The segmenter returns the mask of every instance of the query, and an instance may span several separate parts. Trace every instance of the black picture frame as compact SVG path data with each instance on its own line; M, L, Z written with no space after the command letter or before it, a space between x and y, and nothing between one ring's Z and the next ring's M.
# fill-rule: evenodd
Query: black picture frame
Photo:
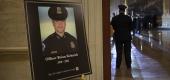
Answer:
M69 2L48 1L36 1L26 0L24 1L25 7L26 18L27 28L27 33L29 49L30 62L31 66L32 78L34 80L63 80L81 76L82 74L85 75L92 74L90 59L89 54L88 46L86 37L84 20L82 11L81 4ZM48 23L52 20L47 19L47 9L52 6L56 6L55 5L59 6L63 6L68 10L72 11L72 19L69 19L73 22L75 22L75 29L73 29L73 33L77 40L78 46L78 50L76 54L70 55L65 54L61 56L53 56L54 60L50 60L52 61L57 61L52 63L54 64L45 68L46 64L51 63L50 61L48 63L46 60L47 57L43 55L43 44L42 46L43 41L50 33L45 34L46 36L45 38L42 34L46 33L49 26L44 28L44 21L45 19ZM45 31L42 30L42 25L43 27ZM60 57L62 58L57 58ZM42 8L42 12L41 10Z

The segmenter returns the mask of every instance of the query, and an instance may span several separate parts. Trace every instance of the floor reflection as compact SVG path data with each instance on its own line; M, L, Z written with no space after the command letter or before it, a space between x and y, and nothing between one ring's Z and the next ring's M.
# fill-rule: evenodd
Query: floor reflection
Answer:
M136 34L133 38L132 47L131 52L132 50L132 70L130 71L127 70L126 67L124 59L122 63L121 65L121 69L117 71L116 70L115 68L116 56L115 46L113 44L111 50L112 56L112 60L111 65L112 65L111 69L112 75L112 80L152 80L150 79L159 80L169 80L170 78L170 58L170 51L169 47L170 45L166 44L170 42L169 37L170 36L166 35L166 38L164 33L166 33L169 31L163 32L165 31L159 31L155 32L151 31L148 35L146 32L144 32L141 34ZM165 37L156 36L159 35L161 35ZM162 40L161 44L160 45L160 40ZM121 58L123 59L125 58Z

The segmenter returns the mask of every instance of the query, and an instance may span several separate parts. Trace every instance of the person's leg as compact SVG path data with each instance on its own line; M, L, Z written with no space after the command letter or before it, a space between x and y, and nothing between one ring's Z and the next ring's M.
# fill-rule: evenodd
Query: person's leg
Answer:
M117 54L116 59L116 68L120 68L122 57L122 50L123 46L121 41L115 40L115 45Z
M125 41L124 46L125 59L127 68L131 68L131 41Z

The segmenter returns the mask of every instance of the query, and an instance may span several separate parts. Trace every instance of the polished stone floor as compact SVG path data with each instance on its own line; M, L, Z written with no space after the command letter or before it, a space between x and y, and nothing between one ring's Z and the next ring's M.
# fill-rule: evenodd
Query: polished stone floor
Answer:
M135 34L135 36L133 38L132 47L131 52L132 50L132 56L131 54L132 60L132 67L131 71L126 69L125 61L123 59L123 63L121 64L121 68L120 70L116 70L115 67L115 62L116 56L115 47L116 46L112 45L112 66L112 80L170 80L170 42L170 36L167 35L170 33L170 31L168 30L153 30L151 31L144 31L140 34Z

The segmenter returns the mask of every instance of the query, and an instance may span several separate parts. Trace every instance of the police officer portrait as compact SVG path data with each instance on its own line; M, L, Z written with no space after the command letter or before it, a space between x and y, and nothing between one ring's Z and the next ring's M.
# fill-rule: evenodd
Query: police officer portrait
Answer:
M32 78L35 80L60 80L71 79L76 77L80 77L82 75L87 75L92 73L90 60L87 42L85 27L83 18L83 14L81 4L75 3L58 2L44 1L25 1L27 28L28 41L29 51L30 61L32 73Z
M49 80L53 79L52 80L57 78L58 80L64 74L69 74L73 72L79 72L80 65L78 61L79 60L79 56L77 38L75 23L74 14L73 8L66 7L60 6L51 6L49 7L40 7L38 8L39 12L41 37L42 45L42 53L44 56L44 61L46 72L48 76L47 79Z
M42 32L41 30L42 36L41 34L42 38L42 43L43 47L42 49L45 55L46 54L59 54L72 53L76 53L77 47L76 33L75 24L71 25L67 24L68 23L67 20L68 16L68 12L66 8L65 7L54 6L50 7L48 11L48 15L51 20L49 20L48 24L52 23L51 24L50 26L47 26L44 24L44 28L43 26L41 27L40 25ZM52 29L53 30L49 30L49 27ZM66 30L67 26L69 29L67 29L67 33ZM48 35L48 36L44 37L44 35ZM70 34L69 32L73 32ZM70 30L70 31L68 32L68 30ZM70 22L71 23L74 21ZM51 34L49 35L47 34Z

